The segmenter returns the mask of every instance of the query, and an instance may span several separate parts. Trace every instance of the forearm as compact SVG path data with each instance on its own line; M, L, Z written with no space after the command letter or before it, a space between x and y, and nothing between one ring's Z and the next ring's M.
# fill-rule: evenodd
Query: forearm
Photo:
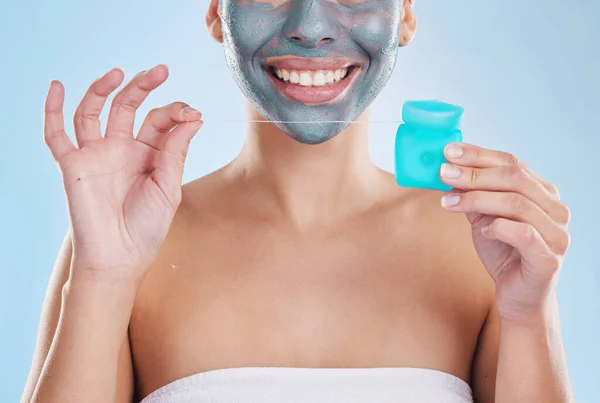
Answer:
M32 399L32 403L109 402L114 400L116 389L120 350L125 339L137 288L135 284L118 281L108 281L86 278L70 279L64 286L61 314L55 336Z
M556 403L567 403L574 402L568 374L561 334L557 305L554 297L543 314L524 322L517 322L500 319L500 337L499 356L496 383L496 403L529 403L533 402Z

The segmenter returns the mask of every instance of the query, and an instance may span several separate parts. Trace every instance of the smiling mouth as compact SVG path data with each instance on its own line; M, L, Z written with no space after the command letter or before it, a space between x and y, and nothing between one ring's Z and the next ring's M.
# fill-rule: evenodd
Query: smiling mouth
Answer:
M321 87L334 85L350 77L353 71L359 67L357 66L351 66L339 69L331 70L290 70L273 66L270 68L270 72L274 78L276 78L283 83L305 87Z
M333 59L307 59L292 57L288 58L273 58L264 67L265 72L279 92L290 100L312 106L336 102L343 98L361 70L360 65Z

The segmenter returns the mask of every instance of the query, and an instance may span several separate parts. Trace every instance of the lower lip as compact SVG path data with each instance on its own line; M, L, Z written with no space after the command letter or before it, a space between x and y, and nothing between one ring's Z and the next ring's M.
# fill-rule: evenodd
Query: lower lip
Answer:
M332 102L342 95L352 83L360 68L354 67L344 79L334 84L322 86L311 86L307 87L296 84L286 83L274 77L270 69L265 71L277 89L285 96L289 99L298 102L310 105L315 105L328 103Z

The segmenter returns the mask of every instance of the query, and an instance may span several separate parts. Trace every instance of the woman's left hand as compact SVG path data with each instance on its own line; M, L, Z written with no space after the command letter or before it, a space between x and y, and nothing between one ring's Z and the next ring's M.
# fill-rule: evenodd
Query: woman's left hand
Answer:
M442 198L442 205L448 211L465 213L472 227L472 235L475 248L482 262L496 283L496 303L500 317L509 320L526 321L542 314L555 290L558 273L570 243L570 236L567 230L571 212L561 201L556 187L540 178L514 156L505 152L495 151L464 143L452 143L445 147L445 155L449 163L441 166L440 175L443 182L455 188Z

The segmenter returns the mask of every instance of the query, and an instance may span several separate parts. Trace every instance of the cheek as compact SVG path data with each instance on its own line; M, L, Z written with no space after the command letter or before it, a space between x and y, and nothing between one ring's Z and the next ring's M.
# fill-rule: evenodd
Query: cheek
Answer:
M273 6L270 4L252 4L247 0L231 0L227 1L223 1L222 15L225 39L228 50L235 53L240 57L247 58L251 58L270 40L281 30L282 20L280 13L273 12Z
M401 9L395 5L388 8L382 7L376 10L357 14L352 19L351 31L355 41L368 52L372 58L377 59L386 56L395 55L399 44L400 35Z

